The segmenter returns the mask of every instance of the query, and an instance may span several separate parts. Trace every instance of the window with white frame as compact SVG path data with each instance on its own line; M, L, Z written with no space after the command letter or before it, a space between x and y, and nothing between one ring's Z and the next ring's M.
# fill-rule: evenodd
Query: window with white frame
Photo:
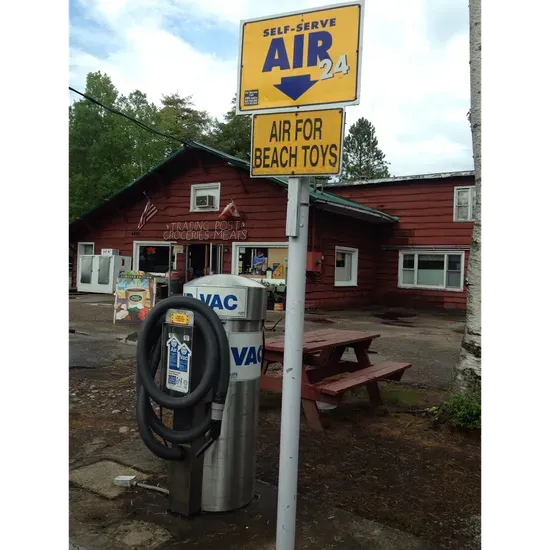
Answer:
M463 290L464 270L464 252L457 251L451 252L425 252L401 251L399 257L399 287L406 288L416 288L446 290L459 291Z
M134 241L134 269L152 274L161 276L167 273L170 267L170 249L172 254L172 269L177 269L175 261L175 256L174 247L165 242L140 242Z
M288 267L288 243L275 243L259 242L242 244L234 241L233 246L232 273L236 275L240 275L257 280L265 279L270 280L274 283L285 284Z
M473 215L476 197L476 188L472 186L468 187L455 187L454 194L454 222L470 222L474 220L474 216Z
M335 247L335 265L334 286L357 286L358 260L358 250L354 248L342 247Z
M191 212L198 212L219 211L220 205L220 192L221 184L219 183L197 184L191 186L190 209Z

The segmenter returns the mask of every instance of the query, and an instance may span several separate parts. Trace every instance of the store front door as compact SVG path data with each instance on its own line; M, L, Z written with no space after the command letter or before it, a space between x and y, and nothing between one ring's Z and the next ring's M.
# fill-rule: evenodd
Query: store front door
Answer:
M223 245L207 243L208 244L193 244L187 245L187 257L186 282L205 275L222 273L223 265Z

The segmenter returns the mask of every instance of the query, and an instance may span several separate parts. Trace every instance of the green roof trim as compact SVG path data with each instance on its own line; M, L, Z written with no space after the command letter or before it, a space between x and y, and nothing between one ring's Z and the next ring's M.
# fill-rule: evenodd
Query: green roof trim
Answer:
M374 209L325 191L320 191L310 188L310 197L315 201L326 202L333 205L351 208L355 210L376 215L389 221L398 221L398 217L390 215L378 210ZM214 154L226 160L230 163L246 171L250 172L250 165L248 162L213 148L197 142L191 142L189 145L197 149ZM264 179L270 180L287 189L288 185L287 178L279 177L265 177Z
M250 168L249 162L198 142L191 141L186 143L182 148L176 151L141 176L90 209L76 218L68 225L72 225L86 217L109 201L117 197L142 181L147 177L163 167L175 158L183 154L192 149L198 150L212 154L227 161L231 165L249 172ZM370 214L374 216L390 222L397 222L399 218L342 197L325 191L320 191L312 187L310 189L310 197L314 202L325 203L332 206L346 208L359 213ZM265 179L273 182L285 189L289 188L287 178L279 177L265 177Z

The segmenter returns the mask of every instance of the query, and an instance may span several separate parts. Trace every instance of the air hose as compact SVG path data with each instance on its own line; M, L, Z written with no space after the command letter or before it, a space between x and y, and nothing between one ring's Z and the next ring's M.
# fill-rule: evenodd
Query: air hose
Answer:
M137 395L136 414L139 433L145 444L155 455L166 460L184 460L186 451L182 444L190 443L207 434L207 441L197 454L202 454L220 435L222 418L228 389L230 372L229 343L222 323L212 308L195 298L179 296L174 296L160 302L151 309L142 324L138 335L137 350ZM204 344L204 367L201 380L190 393L178 397L168 394L157 385L155 378L160 362L162 346L162 327L166 313L170 309L180 309L193 311L195 328L202 337ZM168 428L157 415L151 403L152 400L162 407L174 410L191 409L202 401L213 389L213 395L210 410L199 425L185 431ZM172 445L164 445L155 435Z

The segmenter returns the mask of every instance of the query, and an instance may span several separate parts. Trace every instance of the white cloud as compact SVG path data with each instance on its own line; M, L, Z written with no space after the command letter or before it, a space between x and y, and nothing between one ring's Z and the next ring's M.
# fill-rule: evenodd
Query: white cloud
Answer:
M196 106L201 109L206 109L214 115L220 117L228 110L236 85L236 80L234 63L217 59L213 56L199 52L188 44L166 31L156 27L135 26L126 29L124 35L124 47L102 59L80 50L74 50L71 54L71 80L83 89L87 72L99 70L108 74L116 86L123 94L138 89L146 93L150 99L159 102L162 95L178 91L182 95L193 95Z
M444 25L446 19L431 16L434 4L431 0L369 0L366 5L361 98L361 104L347 109L347 127L363 115L375 124L380 145L391 164L391 174L401 175L433 171L468 169L472 168L470 135L466 114L469 108L469 71L468 28L457 28L456 19L449 21L453 26L447 34L441 27L434 33L433 24ZM120 45L101 59L82 48L71 50L71 84L83 90L86 73L99 70L109 73L120 92L128 93L137 87L157 102L163 94L179 91L183 95L193 95L196 105L220 117L226 112L236 88L236 59L228 61L192 47L185 39L185 24L200 24L205 30L205 45L216 40L215 24L236 30L241 19L270 15L319 5L318 0L232 0L79 0L88 13L109 29L109 41ZM164 26L166 17L182 19L181 38L170 33ZM447 0L447 5L454 1L455 11L460 9L461 0ZM431 41L432 36L449 36L446 40ZM70 31L75 35L82 31L73 27Z

